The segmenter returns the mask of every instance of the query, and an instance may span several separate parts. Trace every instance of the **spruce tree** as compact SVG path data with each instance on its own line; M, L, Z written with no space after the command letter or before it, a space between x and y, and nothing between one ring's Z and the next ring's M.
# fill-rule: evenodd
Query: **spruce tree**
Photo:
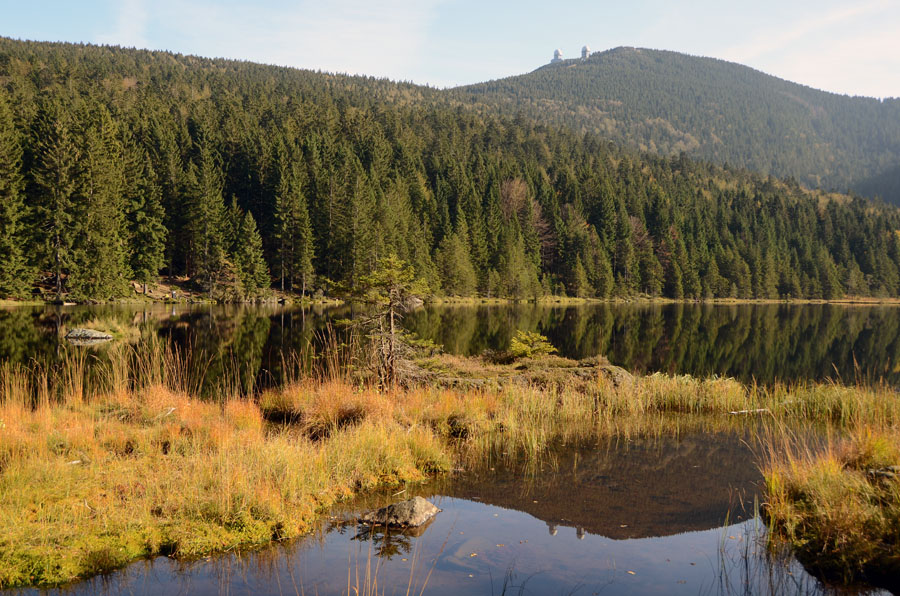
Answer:
M314 242L312 226L305 195L302 190L301 171L297 164L282 168L280 181L275 199L274 226L275 237L276 265L282 291L286 289L294 291L294 281L299 278L301 286L301 295L305 295L307 287L313 276Z
M25 237L23 223L25 206L24 199L24 180L21 172L22 162L22 149L20 139L16 131L11 111L4 93L0 92L0 297L20 297L24 296L30 284L28 269L24 254Z
M313 232L305 196L300 192L296 200L293 221L293 241L295 246L294 257L292 264L291 286L293 290L293 280L298 275L301 280L301 296L305 295L308 287L314 276L313 260L315 256Z
M245 299L254 299L270 287L271 281L266 263L263 256L262 239L259 233L255 220L248 211L242 216L238 230L236 246L233 258L236 269L237 275L241 283L242 294Z
M589 279L595 289L595 295L600 298L609 298L614 289L614 281L612 269L608 258L602 246L596 246L594 252L594 257L591 269L588 275Z
M279 183L275 196L274 215L275 225L273 230L275 242L275 267L279 280L281 292L287 288L291 288L285 284L291 277L291 264L293 260L294 249L293 234L293 211L292 206L293 176L290 168L287 163L282 163L279 169Z
M442 288L447 295L469 296L473 295L476 289L477 279L474 267L472 263L467 244L468 233L464 218L460 220L459 229L445 237L438 251L436 259L440 272Z
M124 295L131 272L128 263L128 234L126 224L124 198L126 187L122 146L118 138L118 128L108 111L101 106L83 115L81 165L77 191L74 197L75 222L69 283L71 292L79 299L107 299Z
M187 174L188 181L190 209L188 213L191 244L190 251L192 264L191 271L200 287L209 293L213 294L226 268L226 259L224 230L225 218L225 207L223 201L223 192L224 182L218 155L212 146L212 142L204 137L199 142L197 163L192 163Z
M576 261L573 276L573 285L572 292L576 297L583 298L591 297L593 293L593 290L588 279L587 273L583 265L580 256Z
M164 225L165 213L162 204L162 192L151 165L143 153L136 154L137 161L133 163L134 175L129 194L129 212L130 246L131 250L130 265L134 279L142 284L144 295L147 291L147 284L156 280L165 263L165 249L167 230Z
M36 234L43 263L53 271L55 291L58 300L62 299L63 285L63 274L68 272L71 259L70 251L74 234L74 199L78 186L80 151L74 140L71 116L56 105L48 103L41 108L35 128L36 144L36 162L32 175L37 188L35 200Z

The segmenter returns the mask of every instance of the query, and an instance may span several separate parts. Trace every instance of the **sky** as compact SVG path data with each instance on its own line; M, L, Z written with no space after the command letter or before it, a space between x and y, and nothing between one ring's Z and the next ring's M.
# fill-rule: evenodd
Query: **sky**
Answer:
M675 0L505 1L475 0L101 0L0 0L0 35L20 39L94 43L163 50L212 57L224 57L317 70L368 75L443 87L472 83L528 72L549 61L556 47L567 57L577 57L586 43L594 52L624 45L676 51L734 61L795 82L838 93L876 97L900 97L900 0L699 0L685 3Z

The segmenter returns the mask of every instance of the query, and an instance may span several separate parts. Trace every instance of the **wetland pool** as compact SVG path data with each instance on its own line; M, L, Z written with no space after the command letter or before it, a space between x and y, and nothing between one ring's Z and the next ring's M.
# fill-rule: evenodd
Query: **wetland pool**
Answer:
M311 536L249 552L222 554L196 561L179 561L163 557L135 563L121 571L56 590L21 590L20 595L218 594L253 595L382 593L387 594L829 594L837 591L817 581L792 557L766 554L764 525L753 513L761 485L748 432L719 432L561 447L550 450L538 464L523 467L504 458L425 484L373 495L336 507ZM369 531L351 521L360 512L415 495L425 496L443 510L425 527L405 532Z

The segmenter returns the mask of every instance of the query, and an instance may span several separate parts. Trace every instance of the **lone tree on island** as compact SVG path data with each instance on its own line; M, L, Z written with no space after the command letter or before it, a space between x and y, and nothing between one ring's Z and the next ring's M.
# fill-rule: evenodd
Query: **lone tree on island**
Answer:
M424 280L417 280L413 268L392 252L389 256L380 259L375 270L370 274L359 278L355 288L348 292L349 299L375 306L373 312L355 321L354 325L362 328L372 342L378 376L381 383L392 386L398 379L399 363L408 345L404 332L400 325L404 313L421 303L421 297L427 293L428 289Z

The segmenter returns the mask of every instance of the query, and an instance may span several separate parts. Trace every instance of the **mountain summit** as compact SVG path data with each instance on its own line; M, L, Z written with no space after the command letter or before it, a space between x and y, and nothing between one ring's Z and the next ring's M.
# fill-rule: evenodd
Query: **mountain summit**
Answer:
M782 177L792 177L809 186L851 191L900 203L900 101L838 95L786 81L742 65L721 60L650 49L621 47L580 58L558 60L527 74L451 89L460 101L484 103L487 108L506 114L519 113L581 130L598 133L620 143L664 155L686 152L693 156Z

